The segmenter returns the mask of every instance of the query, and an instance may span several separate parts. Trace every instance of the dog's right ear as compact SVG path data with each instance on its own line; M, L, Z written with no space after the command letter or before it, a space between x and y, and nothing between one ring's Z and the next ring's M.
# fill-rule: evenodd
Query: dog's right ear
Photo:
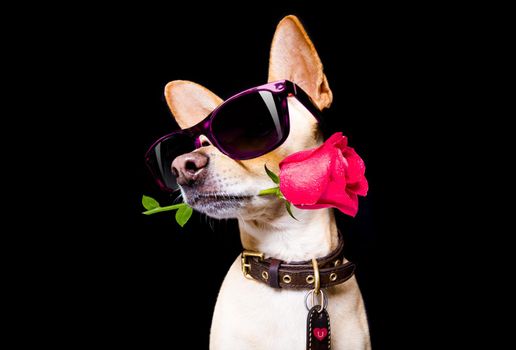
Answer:
M167 103L177 123L182 129L190 127L196 124L206 117L210 113L219 105L224 101L208 89L190 81L176 80L168 83L165 88L165 95Z

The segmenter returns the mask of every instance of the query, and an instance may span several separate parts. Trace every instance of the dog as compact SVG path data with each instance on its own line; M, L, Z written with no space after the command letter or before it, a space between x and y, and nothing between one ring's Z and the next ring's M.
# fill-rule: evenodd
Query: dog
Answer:
M292 153L319 146L324 140L313 115L294 98L288 98L288 108L290 112L290 132L288 137L278 148L255 159L235 160L225 155L202 136L197 149L174 160L183 199L196 210L214 218L238 218L242 246L247 250L263 252L265 256L289 262L321 257L330 253L338 244L338 232L332 209L300 210L293 208L294 220L288 215L283 203L273 196L257 196L258 192L273 185L264 170L264 164L278 174L280 161ZM306 291L272 288L266 284L243 277L240 255L229 269L219 293L213 317L210 336L210 350L305 349L307 310L305 304ZM331 105L333 97L317 51L298 18L291 15L280 20L273 37L270 53L268 82L286 79L299 85L321 111ZM328 295L328 309L331 319L331 349L370 349L369 329L363 300L355 276L343 283L329 288L324 292ZM167 84L165 90L166 101L179 126L183 129L195 125L222 103L222 99L206 88L190 81L176 80ZM192 166L194 171L180 171Z

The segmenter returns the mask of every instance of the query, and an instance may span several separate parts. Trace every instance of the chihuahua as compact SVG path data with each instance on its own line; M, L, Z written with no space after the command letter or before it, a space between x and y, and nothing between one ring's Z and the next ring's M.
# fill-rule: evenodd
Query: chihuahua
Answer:
M227 104L224 118L216 119L217 110L224 101L208 89L190 81L177 80L168 83L165 89L166 100L179 126L184 130L200 124L205 125L196 129L198 134L194 150L174 158L171 171L180 188L184 201L198 211L214 218L238 218L242 246L247 250L263 252L265 256L289 262L308 260L325 256L335 249L339 243L338 232L332 209L306 210L292 209L297 221L292 219L285 209L284 204L273 196L258 196L259 191L273 185L264 170L264 164L278 174L280 161L292 153L319 146L324 140L316 119L307 107L292 95L285 95L288 117L286 122L277 118L273 121L278 130L273 136L263 135L247 149L232 148L239 139L249 139L268 129L255 119L258 109L253 101L256 97L242 93L238 103ZM306 327L307 313L305 302L306 291L272 288L266 284L244 277L241 267L241 258L238 257L228 271L219 293L211 325L210 346L211 350L300 349L306 348ZM329 107L333 98L321 61L315 48L298 18L292 15L280 20L274 35L270 52L268 82L284 80L295 83L304 90L317 109L322 110ZM331 349L370 349L369 330L363 301L355 276L343 283L329 288L324 292L328 297L327 308L331 316ZM260 94L269 107L280 102L276 95ZM214 116L209 127L202 120L208 115ZM287 131L281 129L281 123L288 125Z

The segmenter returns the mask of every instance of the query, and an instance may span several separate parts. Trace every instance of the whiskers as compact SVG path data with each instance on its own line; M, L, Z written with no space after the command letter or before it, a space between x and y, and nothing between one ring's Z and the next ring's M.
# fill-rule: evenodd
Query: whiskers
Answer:
M228 230L228 221L234 219L229 219L225 218L221 219L217 219L209 216L203 213L200 213L199 217L199 221L210 228L211 232L216 233L217 231L222 232L227 232Z
M224 191L210 192L197 191L185 192L180 190L171 196L174 204L183 202L187 198L188 204L194 208L196 219L201 226L208 227L212 233L221 232L232 231L231 226L234 219L241 216L238 210L244 206L254 195L238 193L229 193Z
M175 196L177 197L173 200L174 205L175 204L182 202L183 202L183 198L182 194L178 189L179 193Z

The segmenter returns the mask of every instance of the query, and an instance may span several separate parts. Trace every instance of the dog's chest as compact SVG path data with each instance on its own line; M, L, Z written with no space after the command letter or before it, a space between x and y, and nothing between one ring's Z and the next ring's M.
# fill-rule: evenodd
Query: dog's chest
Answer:
M264 284L254 281L245 279L242 275L239 258L237 259L226 276L219 295L212 324L210 347L212 350L225 349L302 349L306 348L306 332L308 311L305 305L305 298L307 291L285 290L274 289ZM330 300L329 309L332 328L338 332L357 332L349 328L357 324L356 318L356 302L347 299L354 293L344 293L340 288L330 293ZM357 284L354 279L349 281L348 289ZM332 344L343 342L335 339L332 331ZM342 338L337 333L336 338Z
M213 345L218 341L222 342L220 348L228 349L228 344L234 343L236 350L238 344L242 346L248 346L253 343L256 348L271 349L303 348L305 343L306 321L307 311L304 305L304 291L289 291L277 290L255 281L245 279L242 275L238 259L232 266L225 279L219 294L212 324L211 340L213 349L218 349Z

